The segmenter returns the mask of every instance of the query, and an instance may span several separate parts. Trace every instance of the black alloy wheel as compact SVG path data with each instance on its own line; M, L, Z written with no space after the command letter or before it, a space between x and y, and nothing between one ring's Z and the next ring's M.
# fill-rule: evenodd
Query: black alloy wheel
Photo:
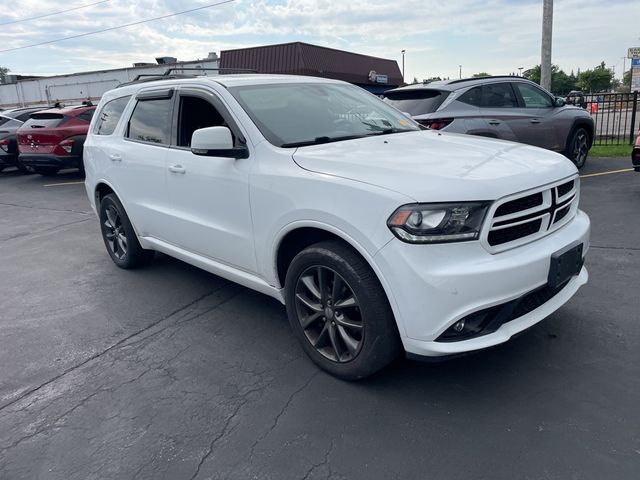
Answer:
M306 269L298 278L296 288L296 309L301 326L308 341L323 357L335 362L346 362L353 359L360 352L364 335L364 327L358 301L350 286L337 272L327 266L313 266Z
M587 159L589 148L589 138L586 130L582 128L578 128L574 133L569 146L568 156L576 166L579 169L583 167Z
M114 263L119 267L125 269L136 268L148 264L152 259L155 251L143 249L139 242L134 229L119 199L113 194L108 194L100 201L99 210L99 216L101 231L105 245L110 256Z
M324 241L308 246L297 254L290 263L286 275L284 290L287 313L292 330L305 352L314 363L334 376L347 380L357 380L372 375L393 361L403 349L393 313L386 294L372 268L359 253L346 243L336 239Z

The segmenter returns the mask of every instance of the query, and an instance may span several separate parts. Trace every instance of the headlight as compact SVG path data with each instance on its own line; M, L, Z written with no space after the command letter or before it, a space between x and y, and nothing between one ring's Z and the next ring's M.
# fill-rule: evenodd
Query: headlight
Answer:
M397 209L387 221L387 225L398 238L409 243L438 243L474 240L478 239L481 227L490 202L461 202L459 203L420 204L405 205Z

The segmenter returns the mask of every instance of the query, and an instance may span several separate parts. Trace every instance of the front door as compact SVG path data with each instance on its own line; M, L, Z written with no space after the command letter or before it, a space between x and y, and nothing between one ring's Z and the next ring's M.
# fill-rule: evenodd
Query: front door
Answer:
M176 136L176 142L169 152L167 164L167 182L172 206L171 227L168 231L169 241L179 247L254 274L257 270L254 248L252 223L249 199L249 174L253 159L252 155L246 159L237 159L194 155L190 150L191 136L196 129L213 126L226 126L230 128L236 143L242 141L243 136L222 102L213 92L197 89L181 89L176 100L177 120L173 126Z
M554 130L551 116L553 109L553 103L551 98L544 92L535 86L519 82L514 82L514 87L519 96L522 106L521 110L524 114L520 121L514 123L512 128L519 142L555 150L559 148L556 132Z

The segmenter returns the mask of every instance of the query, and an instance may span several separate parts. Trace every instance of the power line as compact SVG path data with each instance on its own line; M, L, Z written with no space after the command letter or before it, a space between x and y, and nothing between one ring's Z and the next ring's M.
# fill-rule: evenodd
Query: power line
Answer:
M96 2L75 7L64 10L59 11L27 18L26 18L0 23L0 26L2 26L24 22L43 18L57 15L77 10L82 9L96 5L109 2L111 0L103 0Z
M180 15L210 8L233 2L236 0L225 0L220 2L186 10L148 19L112 27L61 38L23 46L0 50L1 53L19 50L39 46L50 44L58 42L106 32L146 23Z

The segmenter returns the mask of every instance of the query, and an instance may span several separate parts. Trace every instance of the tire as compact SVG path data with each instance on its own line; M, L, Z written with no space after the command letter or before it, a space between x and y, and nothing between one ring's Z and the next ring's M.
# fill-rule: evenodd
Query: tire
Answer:
M23 174L32 174L36 171L32 168L34 167L30 167L20 164L18 164L17 167L18 171Z
M151 250L146 250L142 248L138 240L135 232L121 203L115 194L108 194L100 201L100 214L99 216L103 240L110 256L117 266L124 269L133 269L149 264L153 258L155 252Z
M347 380L361 379L373 374L387 365L399 355L402 347L395 320L386 295L375 273L360 255L341 241L331 240L315 244L298 253L291 262L286 275L285 286L286 309L291 327L307 355L322 369L337 377Z
M5 167L4 166L0 166L0 172L2 172L3 171Z
M43 176L53 176L57 174L60 169L56 167L34 167L34 171L39 174Z
M568 140L566 149L564 155L574 163L578 169L581 169L584 165L587 159L589 148L590 138L588 133L584 128L580 127L573 131Z

